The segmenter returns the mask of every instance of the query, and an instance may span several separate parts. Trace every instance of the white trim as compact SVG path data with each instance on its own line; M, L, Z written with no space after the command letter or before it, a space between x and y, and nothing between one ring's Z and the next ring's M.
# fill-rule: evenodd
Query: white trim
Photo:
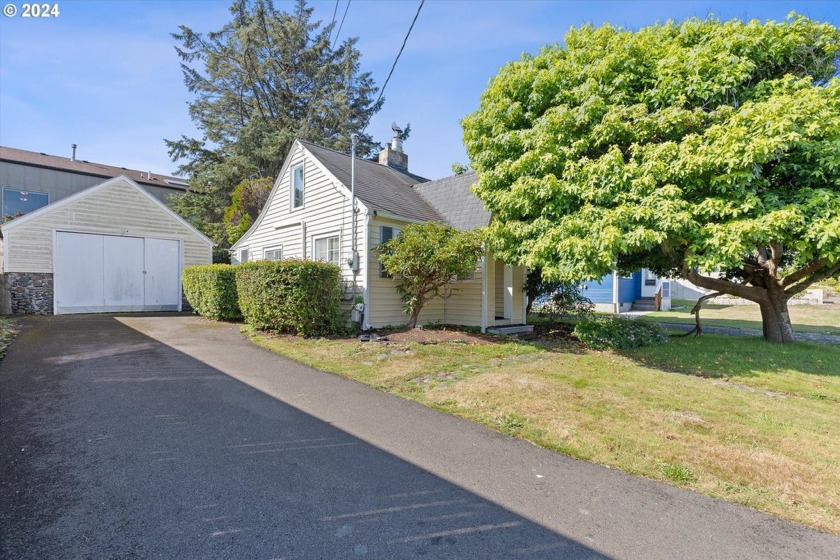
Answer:
M619 300L620 294L620 278L617 270L613 270L613 289L612 294L613 312L617 314L620 313L620 304Z
M338 250L339 254L337 263L332 263L332 261L326 260L322 262L329 262L327 263L337 264L340 268L342 267L341 258L341 246L342 238L341 231L339 230L334 232L317 234L312 234L310 240L311 246L312 260L318 260L315 255L315 242L318 240L338 238Z
M170 209L162 202L125 175L120 175L55 202L5 224L0 229L5 239L6 232L17 227L20 223L26 223L30 220L93 195L114 185L122 182L137 190L167 214L186 227L208 245L212 248L216 244L183 218Z
M299 163L290 167L289 200L289 212L292 213L303 210L305 208L306 198L306 157ZM301 169L302 185L302 201L297 207L295 204L294 172L299 168Z
M488 326L487 312L488 304L488 290L487 269L490 253L486 253L482 260L482 286L481 309L481 332L485 334Z
M370 230L371 216L366 212L364 215L364 239L365 255L363 300L364 302L364 322L363 329L367 330L371 328L370 319L370 268L368 262L372 253L370 246Z
M263 248L263 260L282 260L283 249L283 245L281 244L279 245L275 245L268 247ZM268 259L266 255L268 251L280 251L280 259Z
M425 220L409 218L404 217L399 215L384 211L374 210L375 218L389 219L396 221L400 221L408 223L423 224L428 223L435 220Z
M513 317L513 271L512 267L503 262L503 279L504 285L503 308L504 306L503 313L504 319L512 321Z

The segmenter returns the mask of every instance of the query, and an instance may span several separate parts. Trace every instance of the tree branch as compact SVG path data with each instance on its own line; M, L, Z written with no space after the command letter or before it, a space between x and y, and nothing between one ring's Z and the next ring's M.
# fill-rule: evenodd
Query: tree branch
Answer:
M704 288L738 296L751 301L758 303L766 298L766 290L756 287L750 287L746 285L753 279L749 278L743 283L737 283L722 279L713 278L701 275L697 271L683 268L682 276L694 284Z
M784 289L796 283L810 275L816 272L825 265L824 261L821 259L814 259L808 263L802 268L794 272L782 279L780 284Z
M810 277L802 280L797 284L791 286L784 291L785 295L790 298L800 293L815 283L822 280L830 277L840 272L840 261L832 267L827 268L821 272L814 274Z
M713 292L700 297L690 312L695 315L695 327L690 331L678 336L682 337L686 337L692 334L699 337L702 333L702 329L699 312L704 301L722 295L722 292Z

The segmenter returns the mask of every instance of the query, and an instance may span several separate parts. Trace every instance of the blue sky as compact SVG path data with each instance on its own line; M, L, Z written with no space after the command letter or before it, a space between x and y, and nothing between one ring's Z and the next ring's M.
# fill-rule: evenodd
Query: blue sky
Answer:
M78 158L165 174L178 167L168 158L163 139L198 135L187 114L188 91L184 87L171 33L183 24L199 32L216 31L229 19L229 0L112 0L108 1L58 0L60 15L55 18L23 19L19 12L23 2L3 0L2 5L15 4L19 13L13 17L0 16L0 145L70 156L70 144L78 143ZM477 108L480 94L501 66L525 52L535 53L542 45L560 43L570 26L608 23L634 29L659 21L714 14L722 19L784 19L791 10L840 26L840 1L650 1L646 2L568 1L465 1L427 0L385 94L386 102L382 111L372 119L368 129L377 141L388 142L391 122L412 122L412 135L405 145L411 171L435 179L449 174L452 162L467 163L459 120ZM363 70L371 72L381 88L420 0L351 0L340 37L358 36ZM336 0L312 1L316 19L331 22ZM274 0L279 9L291 9L292 2ZM348 1L338 0L339 21Z

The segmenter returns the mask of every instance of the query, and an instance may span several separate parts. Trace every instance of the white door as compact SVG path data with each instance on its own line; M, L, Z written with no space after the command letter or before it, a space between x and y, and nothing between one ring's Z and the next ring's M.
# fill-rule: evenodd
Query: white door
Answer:
M55 314L133 311L176 311L180 309L180 241L172 240L64 232L56 232L54 249Z
M181 292L180 285L180 242L175 240L169 240L146 238L145 243L145 308L150 311L177 311L179 308Z
M642 276L641 297L654 297L658 288L657 276L651 271L647 269L642 269Z
M101 307L104 301L104 284L101 272L104 268L103 259L103 236L61 232L57 232L54 247L54 283L55 313L81 313Z
M144 281L143 264L144 238L131 237L103 236L103 263L104 307L115 310L130 311L142 311L144 304Z

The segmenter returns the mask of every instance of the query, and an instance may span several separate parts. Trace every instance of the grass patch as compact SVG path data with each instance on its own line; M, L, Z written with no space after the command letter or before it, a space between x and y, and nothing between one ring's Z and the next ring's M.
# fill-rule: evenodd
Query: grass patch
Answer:
M840 347L802 343L773 345L760 339L710 336L672 340L669 344L622 352L592 351L568 342L546 346L501 340L495 344L442 343L438 344L363 343L353 340L306 339L254 334L255 342L280 354L485 425L496 430L572 456L702 492L840 535L840 360Z
M18 331L17 322L13 319L0 317L0 359L4 358L6 351L6 349L13 338L14 338Z
M789 310L794 331L827 334L840 335L840 305L790 305ZM762 330L762 322L758 305L704 305L700 314L703 326L717 326L743 329ZM695 302L690 301L677 300L672 303L683 308L649 313L641 317L642 320L694 325L696 319L690 312Z

